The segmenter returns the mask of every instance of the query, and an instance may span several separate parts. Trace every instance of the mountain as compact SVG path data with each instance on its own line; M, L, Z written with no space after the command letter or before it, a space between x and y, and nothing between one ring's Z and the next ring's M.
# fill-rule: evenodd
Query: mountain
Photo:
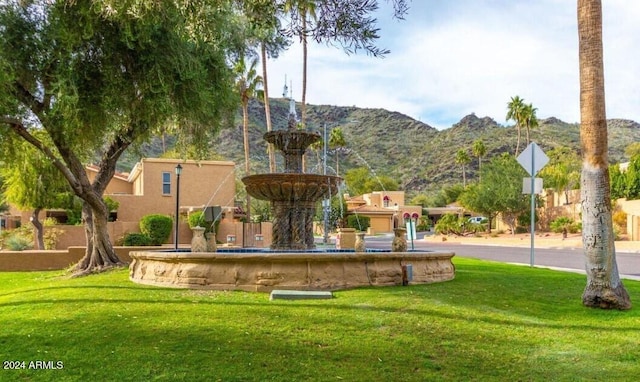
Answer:
M323 105L307 105L307 128L323 133L325 125L328 132L335 127L341 127L348 147L340 155L339 170L341 175L350 168L367 167L374 175L385 175L394 178L410 196L424 192L429 193L437 191L446 185L462 182L461 166L455 164L455 154L460 149L467 149L472 160L467 169L467 179L473 179L477 176L478 162L472 155L471 148L474 141L481 139L488 150L483 162L504 152L514 153L517 139L517 130L512 126L502 126L490 117L479 117L474 114L467 115L449 129L439 130L402 114L381 109L369 109ZM531 138L545 151L562 146L570 147L579 152L580 144L579 125L567 123L555 118L539 120L539 126L531 131ZM251 173L268 172L267 145L261 138L266 131L264 111L262 104L255 101L250 103L250 141ZM239 178L243 174L244 153L242 134L242 118L239 114L233 127L221 130L211 145L217 157L237 162ZM614 119L608 121L609 137L609 158L611 163L625 161L624 150L630 143L640 141L640 124L630 120ZM272 129L286 129L288 117L288 99L271 99ZM307 155L307 172L322 173L322 148ZM160 156L158 138L132 157L147 156ZM329 149L328 160L329 174L335 173L335 152ZM520 152L527 146L525 132L523 128ZM277 153L278 169L282 169L281 156ZM168 147L174 141L168 138Z

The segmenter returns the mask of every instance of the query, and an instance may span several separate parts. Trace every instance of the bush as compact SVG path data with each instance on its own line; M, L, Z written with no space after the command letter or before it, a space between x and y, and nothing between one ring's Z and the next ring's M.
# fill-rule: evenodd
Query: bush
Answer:
M187 221L190 228L193 228L197 226L204 227L205 227L206 224L203 211L199 210L189 213Z
M151 214L143 217L140 222L140 229L141 233L148 235L151 241L151 245L161 245L168 240L172 230L173 220L168 215L155 214Z
M347 227L356 229L357 230L362 231L366 231L370 226L370 218L365 216L354 214L352 215L348 215L347 218Z
M44 220L43 224L44 230L44 240L45 250L55 250L60 236L64 233L64 230L55 227L58 223L55 218L48 217Z
M435 232L439 234L446 234L444 235L452 234L461 236L486 230L486 224L470 222L468 218L458 216L457 214L447 213L441 217L435 225Z
M624 211L620 210L615 210L617 211L614 211L612 216L614 225L614 227L617 227L620 232L626 232L627 226L627 215Z
M581 224L577 223L572 219L568 217L560 217L553 220L550 224L550 228L553 232L557 233L561 233L566 230L566 232L571 233L578 233L581 229Z
M150 237L146 234L140 233L128 233L124 236L123 243L124 246L147 246L151 245L152 241Z
M18 233L19 234L14 234L10 236L6 239L4 243L9 250L14 251L21 251L31 249L33 248L33 239L24 236Z
M428 231L430 228L432 223L428 216L421 216L416 228L417 231Z

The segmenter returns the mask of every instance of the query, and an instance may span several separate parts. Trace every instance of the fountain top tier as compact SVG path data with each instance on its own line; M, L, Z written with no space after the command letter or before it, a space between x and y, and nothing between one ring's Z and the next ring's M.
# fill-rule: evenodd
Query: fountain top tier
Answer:
M302 157L309 146L321 139L320 133L297 129L295 125L295 120L291 117L289 120L288 129L284 130L277 130L269 132L263 135L264 140L274 145L276 149L282 152L285 160L284 169L284 173L302 173Z

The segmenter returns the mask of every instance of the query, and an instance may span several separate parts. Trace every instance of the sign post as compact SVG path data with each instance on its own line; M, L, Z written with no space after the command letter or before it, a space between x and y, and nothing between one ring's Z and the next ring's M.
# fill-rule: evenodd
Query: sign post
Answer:
M531 192L531 218L530 222L531 238L530 266L534 266L534 248L535 226L535 199L536 191L535 182L536 180L535 175L548 163L549 159L542 149L534 142L531 142L527 147L517 158L518 163L528 172L531 177L530 194Z

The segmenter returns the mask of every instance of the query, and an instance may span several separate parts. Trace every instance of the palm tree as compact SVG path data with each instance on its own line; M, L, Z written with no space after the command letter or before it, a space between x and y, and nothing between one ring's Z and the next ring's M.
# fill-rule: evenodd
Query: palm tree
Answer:
M478 167L479 181L481 181L481 173L482 159L486 154L486 147L481 139L477 139L473 144L472 149L473 155L477 157L478 159Z
M523 119L522 115L523 115L524 100L516 95L515 97L511 97L511 101L507 104L508 110L506 117L506 121L512 120L515 122L517 131L517 141L515 153L516 158L518 156L521 136L521 127Z
M522 111L523 124L525 125L526 129L526 134L527 144L531 143L530 136L530 130L538 126L538 120L536 114L537 110L531 103L523 106Z
M290 43L286 37L281 32L280 16L282 16L282 10L278 2L265 0L252 0L250 1L241 1L240 5L244 14L248 21L249 27L248 45L252 48L259 46L261 63L262 63L263 97L265 112L266 127L268 132L272 130L271 114L270 109L268 85L267 68L267 61L268 57L276 58ZM275 172L275 152L273 144L269 143L268 146L269 166L270 172Z
M266 44L263 40L260 45L261 47L261 52L263 87L263 96L265 108L265 115L267 131L268 132L272 131L271 117L270 112L270 105L269 101L267 69L267 53ZM273 143L268 143L268 148L269 168L271 173L275 172L275 155L274 151L275 149Z
M459 149L456 154L455 163L461 165L462 169L463 181L463 187L466 187L466 166L469 162L470 164L471 159L467 151L463 149Z
M345 147L347 143L344 136L343 132L341 128L334 128L330 134L329 143L329 147L335 150L336 154L336 176L339 176L339 162L340 150Z
M306 119L306 99L307 77L307 60L308 56L307 51L308 46L307 39L309 31L308 30L308 18L315 19L316 0L286 0L284 6L285 12L290 12L293 18L294 17L300 18L301 24L301 31L298 32L303 48L303 62L301 108L301 115L300 122L304 127Z
M587 284L582 296L583 306L611 309L631 309L631 304L629 296L620 279L615 256L615 247L612 217L608 168L608 143L604 86L602 32L602 7L601 0L578 0L578 31L579 43L581 138L582 166L581 180L582 218L582 236L584 249Z
M248 106L249 100L261 96L262 91L258 89L263 81L261 76L257 75L257 59L252 59L248 68L244 57L237 62L235 69L237 75L236 88L241 100L243 116L243 137L245 160L245 176L250 175L249 131L249 123ZM246 210L247 220L250 220L250 196L247 192L246 201Z

